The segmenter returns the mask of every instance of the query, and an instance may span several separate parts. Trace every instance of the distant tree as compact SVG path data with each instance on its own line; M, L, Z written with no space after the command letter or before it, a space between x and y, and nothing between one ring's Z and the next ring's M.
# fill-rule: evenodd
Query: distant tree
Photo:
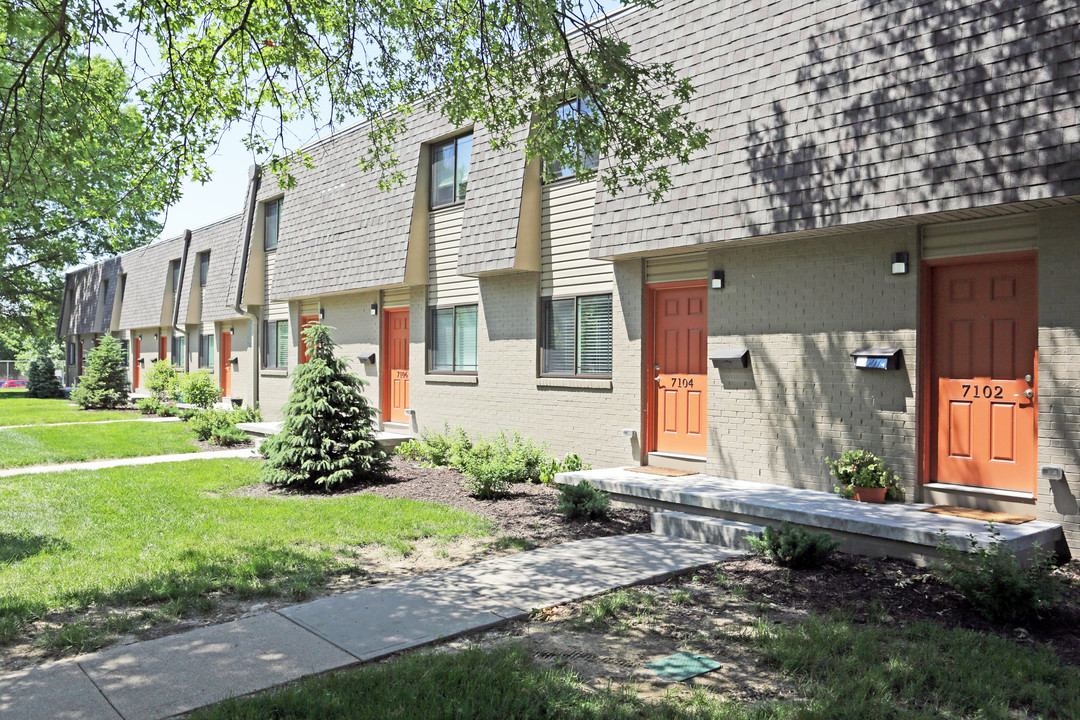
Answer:
M83 373L71 395L71 399L85 409L122 407L128 403L128 385L124 364L124 350L120 342L110 335L105 335L97 346L90 351Z
M31 362L28 373L27 396L34 398L61 398L67 396L56 373L55 366L51 358L46 356Z
M307 344L312 358L294 370L290 396L283 410L286 419L282 431L263 444L262 451L267 457L262 476L267 483L312 490L331 490L356 481L381 478L389 471L389 461L386 454L376 441L372 421L376 413L362 392L365 382L347 369L346 359L335 356L330 327L314 323L303 330L302 342Z

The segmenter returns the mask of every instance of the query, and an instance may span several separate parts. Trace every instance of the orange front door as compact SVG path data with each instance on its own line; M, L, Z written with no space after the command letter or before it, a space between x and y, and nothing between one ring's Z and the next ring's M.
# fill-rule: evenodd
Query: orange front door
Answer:
M937 426L932 429L930 481L1032 492L1035 488L1037 437L1037 283L1035 259L1027 257L931 267L931 366L932 417Z
M158 359L162 361L167 360L168 350L168 338L163 332L159 338L159 350Z
M139 362L141 354L141 341L139 337L135 337L132 342L132 355L133 389L139 388L140 383L140 369Z
M653 436L651 446L654 451L703 456L707 453L706 419L707 409L707 291L704 284L679 283L649 287L653 321L646 355L651 361L652 400L649 413Z
M232 333L227 331L222 331L221 335L220 352L220 357L221 375L220 380L223 397L231 397L231 387L232 373L233 369L231 359L232 351L231 347L232 343Z
M83 370L83 352L84 348L83 341L79 340L78 344L77 367L77 371L76 375L81 378Z
M301 331L300 336L299 363L304 364L308 362L312 356L310 349L304 338L304 330L310 326L318 323L320 319L320 315L306 315L300 317L300 323Z
M383 396L384 420L391 422L409 422L405 412L409 405L409 328L410 312L408 308L384 309L384 349Z

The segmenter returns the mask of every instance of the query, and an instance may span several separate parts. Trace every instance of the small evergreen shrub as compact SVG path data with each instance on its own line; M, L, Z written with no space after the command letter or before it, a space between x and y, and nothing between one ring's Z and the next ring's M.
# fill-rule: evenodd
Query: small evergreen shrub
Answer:
M136 401L135 405L139 412L145 415L157 414L161 408L161 403L155 398L142 398Z
M955 546L942 534L938 547L944 559L932 567L937 577L963 595L981 615L994 622L1012 623L1032 617L1056 603L1062 591L1062 581L1055 572L1056 566L1052 553L1035 545L1030 564L1024 564L1004 542L1000 532L993 523L989 523L990 541L985 545L978 542L973 535L969 535L970 552Z
M193 404L200 408L210 408L221 399L221 390L214 376L204 369L193 373L179 373L175 384L179 394L185 403Z
M43 356L31 362L28 371L28 380L26 396L33 398L64 398L66 394L60 381L56 374L56 370L53 360L47 356Z
M122 345L112 335L105 335L97 346L90 351L83 374L71 396L71 400L85 409L124 407L128 401L128 384L124 362L124 353Z
M143 387L154 394L160 403L171 398L178 374L176 367L168 361L159 359L154 361L144 375L143 380Z
M582 480L576 485L564 485L560 487L560 501L556 508L557 512L565 515L571 519L598 519L606 516L610 506L610 498L607 493L595 487L586 480Z
M261 445L267 457L262 473L263 481L271 484L329 491L358 480L384 477L390 468L386 454L376 441L372 422L375 412L363 394L364 380L348 370L346 359L335 356L330 327L317 323L302 330L302 338L310 350L311 360L298 366L293 375L290 396L283 410L286 419L282 431Z
M841 543L825 532L802 529L784 521L779 529L766 525L760 538L748 538L753 552L766 557L780 565L794 569L808 569L820 567Z
M251 440L244 431L240 430L233 425L214 429L210 437L210 441L216 445L227 447L246 444Z

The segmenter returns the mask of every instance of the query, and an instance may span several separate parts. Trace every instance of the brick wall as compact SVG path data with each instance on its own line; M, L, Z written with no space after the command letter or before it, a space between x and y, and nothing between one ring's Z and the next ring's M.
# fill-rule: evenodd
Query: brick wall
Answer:
M1080 257L1076 254L1080 241L1080 209L1069 207L1039 211L1039 358L1038 371L1039 435L1039 464L1062 467L1066 480L1051 482L1039 479L1037 505L1039 517L1062 524L1070 547L1080 550L1080 410L1080 303L1077 296L1077 280L1080 276Z
M709 368L708 471L716 475L829 491L833 484L823 458L836 457L846 449L865 448L886 459L901 477L909 499L913 495L916 473L916 328L918 308L918 275L914 264L909 275L890 274L891 252L904 251L917 258L917 236L914 228L837 236L827 239L718 250L710 254L711 267L725 270L726 288L709 291L709 353L728 347L748 347L751 367L732 371ZM902 346L903 365L900 371L856 370L850 352L865 346Z

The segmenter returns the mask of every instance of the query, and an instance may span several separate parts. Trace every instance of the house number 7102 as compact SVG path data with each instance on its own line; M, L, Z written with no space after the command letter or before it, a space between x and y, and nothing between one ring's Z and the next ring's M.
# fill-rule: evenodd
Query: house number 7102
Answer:
M972 398L990 398L999 399L1003 397L1003 387L998 385L993 386L989 385L980 386L972 384L963 384L963 397L968 397L970 392Z

